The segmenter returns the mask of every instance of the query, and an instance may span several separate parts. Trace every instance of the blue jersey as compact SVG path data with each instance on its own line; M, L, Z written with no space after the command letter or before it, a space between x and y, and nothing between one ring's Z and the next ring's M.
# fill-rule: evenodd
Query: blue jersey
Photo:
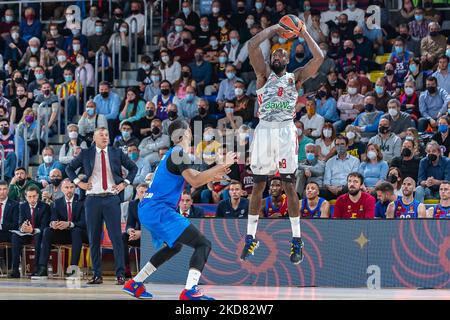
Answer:
M444 219L450 219L450 207L444 207L439 204L435 206L434 211L433 218Z
M394 218L399 219L419 218L418 217L418 208L420 204L420 202L416 200L415 200L411 203L407 205L404 204L401 197L399 197L395 202L395 209Z
M321 216L321 206L325 200L324 198L319 197L319 200L317 205L312 211L310 208L308 204L308 202L306 198L302 199L300 211L302 219L303 218L320 218Z
M142 201L140 202L138 211L141 224L151 232L154 248L159 248L164 242L171 248L183 232L190 225L190 221L176 211L176 208L182 192L185 181L181 174L175 174L169 171L167 167L168 160L171 158L172 153L181 151L181 148L176 146L166 152L155 172L153 181Z

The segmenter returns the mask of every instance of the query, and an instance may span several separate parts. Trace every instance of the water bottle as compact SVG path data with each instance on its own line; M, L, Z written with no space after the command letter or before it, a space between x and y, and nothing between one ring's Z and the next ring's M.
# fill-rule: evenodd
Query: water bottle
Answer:
M52 264L51 262L48 266L48 273L49 277L51 275L53 275L53 269Z

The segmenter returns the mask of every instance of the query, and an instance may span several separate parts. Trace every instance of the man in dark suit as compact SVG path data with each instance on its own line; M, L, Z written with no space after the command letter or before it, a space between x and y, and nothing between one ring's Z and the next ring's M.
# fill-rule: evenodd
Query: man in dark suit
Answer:
M30 186L25 192L25 199L27 200L19 205L19 218L18 222L19 230L23 235L19 235L15 233L12 234L12 272L10 275L11 278L20 278L19 268L20 258L20 253L24 244L30 244L34 242L35 248L35 256L39 258L43 230L49 225L50 217L50 207L45 203L39 200L39 189L34 186ZM36 257L35 262L35 270L37 270L38 259Z
M204 216L204 211L202 208L198 208L194 206L193 205L193 201L190 192L186 190L184 190L181 197L180 201L179 206L177 210L180 214L188 218L203 218Z
M39 258L39 266L36 278L47 278L47 266L52 244L72 244L71 266L78 266L80 255L82 248L82 244L88 242L86 227L86 223L84 207L84 203L78 200L78 195L74 194L75 186L69 179L65 179L62 184L61 189L64 194L64 197L57 199L53 204L51 208L51 218L50 226L46 228L43 233L41 250Z
M134 180L138 170L134 162L118 148L108 147L109 139L109 133L107 128L98 128L94 133L94 140L95 144L88 149L83 150L66 168L67 176L80 188L86 191L85 207L87 228L94 276L87 284L103 284L101 265L101 251L100 244L103 228L103 222L105 222L113 247L117 280L116 284L121 285L125 284L124 271L124 250L121 235L121 211L120 204L123 200L123 189ZM75 171L82 166L86 178L82 182L77 176ZM123 178L122 166L128 170L127 178Z
M139 184L136 188L137 195L137 199L130 201L128 207L128 214L127 218L126 231L122 234L122 238L124 245L125 274L126 278L131 278L130 264L129 257L129 253L128 246L140 247L141 231L141 225L139 220L138 211L138 207L139 203L143 198L148 188L148 184L142 183L144 184Z
M10 230L17 230L18 226L19 212L18 214L19 203L8 198L8 194L9 190L8 185L6 181L0 181L0 243L11 242L11 234ZM2 252L0 255L4 253Z

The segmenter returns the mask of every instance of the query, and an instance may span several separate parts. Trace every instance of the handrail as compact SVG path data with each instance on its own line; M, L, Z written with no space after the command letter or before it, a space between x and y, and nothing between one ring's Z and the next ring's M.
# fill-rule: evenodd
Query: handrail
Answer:
M114 71L116 68L116 43L117 37L119 40L119 45L118 60L119 60L117 65L118 71L118 75L117 79L121 79L121 71L122 65L121 67L122 61L122 40L119 31L119 33L114 34L112 40L112 63ZM115 80L116 78L115 74L117 73L113 72L113 80Z
M154 11L153 4L150 4L150 38L151 36L150 45L154 44L153 43L153 25L154 15ZM146 36L146 40L147 42L145 44L147 45L148 44L147 38Z
M5 155L4 146L0 144L1 164L1 180L4 181L4 173L5 165L4 165L6 158L5 160Z
M131 32L129 32L129 37L128 41L129 47L129 63L133 62L132 61L132 36L134 36L135 50L135 62L137 62L137 31L138 25L137 20L134 16L130 21L130 26ZM135 25L135 29L133 29L133 25Z
M83 66L79 68L78 72L76 72L76 93L77 107L76 109L79 115L81 114L80 105L80 96L79 92L80 88L80 85L82 85L83 95L84 103L86 100L87 93L86 91L88 85L87 80L87 71L85 66ZM86 82L84 86L81 83L81 72L83 71L83 69L86 75Z
M27 168L29 163L29 159L28 140L28 129L26 124L24 123L19 123L16 128L15 131L15 141L16 147L17 149L19 145L20 132L20 128L24 127L23 128L23 137L24 145L23 156L22 160L20 164L23 167ZM19 157L18 153L16 149L17 161L17 166L19 166Z
M146 0L143 0L144 6L144 46L148 45L147 44L147 29L148 11L148 5Z
M98 61L99 53L102 53L102 80L103 82L105 78L104 61L105 55L104 48L102 47L96 52L95 57L95 68L94 73L95 71L94 78L95 83L94 86L95 90L95 94L97 93L98 85Z
M64 127L66 128L68 124L68 112L67 108L68 104L67 102L68 96L68 86L65 82L61 84L63 89L64 89ZM58 95L58 99L60 99L60 92ZM62 107L60 103L59 109L60 108Z
M161 13L160 17L161 21L160 24L161 22L161 28L163 27L164 19L163 20L164 12L164 1L161 1L160 4L161 9Z
M14 141L16 157L16 168L20 166L19 163L20 159L19 154L19 129L18 129L21 124L19 123L18 123L14 130ZM22 162L23 164L23 161Z
M49 129L50 129L48 125L49 121L49 113L47 109L46 108L44 115L44 121L45 127L46 129L44 133L46 146L48 145L49 135ZM40 113L43 107L44 108L46 105L48 108L48 104L45 100L44 102L41 102L38 107L38 122L39 138L40 136L40 121L41 121L40 117ZM40 138L38 141L38 152L40 152ZM68 91L66 90L65 90L66 92Z

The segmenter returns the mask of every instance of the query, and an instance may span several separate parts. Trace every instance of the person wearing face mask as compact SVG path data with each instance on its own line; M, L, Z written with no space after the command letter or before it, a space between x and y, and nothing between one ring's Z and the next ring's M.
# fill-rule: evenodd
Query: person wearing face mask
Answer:
M417 91L423 91L426 87L425 83L426 79L426 77L424 73L421 69L421 63L420 58L412 58L409 64L408 73L406 77L407 79L410 78L410 79L415 81L415 87Z
M14 170L16 166L17 161L17 157L15 151L16 149L14 132L10 129L9 120L3 117L0 121L0 146L2 146L4 154L3 153L4 158L0 158L1 161L4 162L4 174L5 180L9 181L14 175Z
M34 70L34 74L35 80L30 82L28 85L27 90L32 93L32 96L35 97L40 93L40 89L43 84L48 81L50 80L46 79L44 68L40 66L37 66Z
M357 0L348 0L346 1L347 5L347 9L342 12L348 16L348 20L357 22L361 26L362 26L364 19L365 14L364 10L361 9L356 7L357 3Z
M412 140L405 140L402 145L401 155L392 159L391 166L399 169L401 173L403 178L409 177L413 178L415 181L418 177L419 167L419 163L421 159L414 154L415 146L415 142Z
M338 18L341 13L341 12L337 10L341 7L339 6L338 8L338 5L337 0L329 0L328 3L328 10L321 13L321 21L322 21L331 27L333 24L337 24L338 22Z
M300 162L298 169L296 173L296 190L298 194L302 196L304 193L306 185L312 182L317 184L319 188L323 187L323 181L325 169L325 162L318 159L318 147L312 143L305 144L304 150L306 155L306 159Z
M321 132L321 136L315 142L315 143L318 148L318 158L323 161L326 161L332 157L335 153L335 147L334 143L336 135L333 125L329 123L325 123Z
M363 138L364 141L367 141L377 133L378 129L379 123L384 114L383 112L375 109L375 97L372 95L367 95L364 99L364 112L360 113L352 124L354 126L355 130L359 132Z
M24 111L28 108L32 108L33 104L33 100L28 98L26 87L22 84L18 84L16 87L16 98L12 100L11 105L11 109L10 122L14 124L16 124L22 119Z
M394 73L396 78L400 83L402 85L408 72L409 64L410 60L413 56L413 52L407 51L405 40L401 37L397 37L395 40L392 53L391 54L388 61L395 66L395 71Z
M83 88L88 91L87 96L91 96L95 95L94 88L94 79L95 81L94 73L95 71L93 65L89 63L85 56L83 54L79 53L76 58L77 67L74 74L79 76L79 80L82 87Z
M160 83L162 79L161 74L161 73L158 68L154 68L151 73L150 76L150 80L151 82L147 85L146 85L143 97L145 101L152 101L154 97L160 94Z
M345 79L346 73L350 68L355 70L355 72L359 74L362 71L367 72L367 64L361 56L355 54L355 46L352 40L345 40L343 47L343 57L337 61L337 69L343 79Z
M427 144L426 148L427 156L420 160L418 176L418 186L416 190L415 199L424 204L424 199L439 199L439 187L442 182L450 180L450 159L442 155L440 146L436 141L432 141Z
M401 107L400 101L396 99L390 99L387 105L388 109L388 114L386 114L382 117L389 119L390 123L390 131L397 135L402 139L406 137L406 128L407 128L414 124L412 121L411 117L408 113L400 111Z
M170 84L173 84L180 79L181 75L181 65L178 61L174 61L168 50L164 49L160 51L161 62L159 68L159 70L161 74L162 75L161 80L165 80L169 81Z
M21 60L23 55L26 51L28 46L27 42L23 40L20 36L20 30L18 26L11 27L11 32L5 38L5 44L3 56L3 60L6 61L12 60L19 61Z
M58 97L54 94L51 86L49 81L47 80L42 83L40 92L34 100L33 110L37 110L41 107L40 112L36 112L40 116L41 132L49 131L49 137L57 133L57 117L58 111L61 107ZM45 123L45 117L48 116L48 123ZM43 102L45 105L40 106Z
M24 53L20 61L19 62L19 67L23 67L30 64L29 63L31 59L31 57L36 57L36 59L39 64L41 51L40 50L41 43L39 39L40 38L34 37L28 40L28 47ZM29 66L33 68L31 65Z
M99 22L98 12L98 8L96 5L92 5L90 8L89 12L89 16L83 20L82 21L82 26L81 33L87 37L90 37L96 34L96 24L98 20Z
M189 30L194 33L198 31L200 23L200 19L197 13L193 10L191 5L189 1L183 1L182 6L180 11L181 11L177 17L177 18L182 19L185 23L185 28Z
M197 47L192 41L193 36L190 30L184 30L182 33L182 39L183 45L173 50L173 55L175 60L179 62L183 66L189 63L194 60L195 55L195 51Z
M327 41L329 33L329 28L327 24L322 21L321 20L321 14L319 10L315 9L311 10L311 25L307 25L312 38L318 43L325 42Z
M347 151L349 155L352 155L360 160L360 161L365 158L366 146L366 145L361 142L361 135L358 131L356 127L352 125L348 125L346 129L345 135L348 139L349 141L348 147L348 151Z
M428 129L428 125L433 128L437 127L437 121L434 119L438 119L442 115L448 114L448 109L450 109L450 94L443 89L437 86L437 78L431 76L426 79L426 86L427 90L421 93L419 99L419 106L420 112L422 117L419 119L418 128L421 133Z
M153 98L152 102L156 107L156 115L159 119L163 120L167 118L168 116L167 112L167 108L170 103L174 103L178 105L179 99L175 97L172 93L172 86L169 81L165 80L160 83L160 90L161 94L158 95Z
M145 18L144 14L142 14L142 5L140 1L131 1L130 10L131 8L131 15L125 19L125 21L130 27L132 33L137 33L139 38L142 38L143 34L144 34ZM134 17L137 21L137 28L133 25L134 31L131 27L131 22Z
M254 99L249 96L245 94L246 87L244 82L238 80L235 84L235 90L236 102L234 110L234 116L242 118L243 123L248 124L252 123L254 119L254 111L255 103Z
M227 61L231 63L234 63L239 55L239 54L243 47L243 45L240 41L240 36L237 30L231 30L229 34L229 43L225 44L224 48L223 49L227 54Z
M31 187L36 187L39 192L39 197L41 194L41 187L39 183L35 181L28 177L26 168L21 167L17 167L14 171L14 175L10 182L9 186L8 199L15 201L20 202L25 200L25 190Z
M195 61L189 64L189 68L191 69L192 79L195 80L199 93L202 94L205 87L211 84L213 71L212 64L209 62L204 60L204 50L201 48L197 48L194 55Z
M61 103L67 106L67 118L70 124L72 121L74 116L78 113L77 106L77 90L81 97L84 89L79 81L78 83L74 76L72 69L68 67L64 69L63 77L64 75L64 83L60 84L61 85L56 86L56 95L59 96Z
M389 168L387 162L382 159L383 157L379 146L375 144L368 143L366 150L366 157L365 161L362 161L359 167L358 171L364 178L364 184L367 188L367 192L373 193L375 187L378 182L386 179Z
M141 93L145 91L145 86L146 86L152 83L151 76L152 72L154 68L153 65L151 57L146 55L143 55L140 61L141 63L137 73L137 77L136 79L139 83Z
M183 119L183 116L178 112L178 108L176 104L170 103L167 108L168 114L168 118L162 121L162 130L163 134L168 135L168 129L171 123L172 123L176 120L181 119Z
M62 198L64 195L61 189L62 176L62 172L58 169L54 168L56 169L51 170L49 175L50 179L50 184L48 184L45 188L41 190L42 194L42 201L48 204L48 205L52 205L56 200Z
M337 104L335 99L331 95L330 90L328 86L322 83L321 87L319 88L315 102L315 106L317 114L321 115L326 121L331 122L335 122L339 120L339 116L337 112L336 106Z
M379 93L381 96L385 92L391 96L395 98L396 97L400 94L400 88L402 84L395 72L395 68L393 63L389 62L385 64L385 74L382 78L384 82L384 92Z
M174 26L172 30L167 36L167 48L172 51L179 47L183 46L183 43L181 35L185 27L185 23L183 19L178 18L174 20Z
M105 26L105 31L107 34L111 35L115 32L119 31L121 25L124 21L124 17L122 8L119 6L114 9L113 10L113 15L107 22Z
M373 144L377 144L381 149L383 155L383 159L389 163L391 162L393 158L400 156L401 150L401 146L402 142L400 138L396 135L390 131L390 120L387 118L381 118L378 129L378 134L370 139L369 143Z
M79 133L80 137L86 142L88 147L90 147L93 141L93 137L94 133L97 128L103 127L108 128L108 123L106 117L102 114L98 114L96 110L96 103L90 99L86 104L85 112L82 115L78 123Z
M356 118L358 114L364 110L364 96L358 93L359 86L359 82L355 79L349 79L347 89L347 94L340 96L337 103L337 107L340 111L340 121L334 123L334 126L339 133L349 124L353 122Z
M416 124L420 117L419 104L419 99L418 95L416 91L415 82L412 78L407 78L404 85L404 92L400 95L399 100L401 104L401 111L408 113L415 122Z
M217 141L215 135L218 132L212 127L207 124L203 131L203 135L198 144L195 148L195 156L205 162L208 166L214 163L216 159L216 155L221 151L222 147L219 141Z
M6 9L4 13L4 21L0 21L0 35L4 37L8 36L8 35L11 31L12 27L17 26L19 25L17 21L15 21L14 10L10 9Z
M344 136L337 136L334 142L337 154L325 162L324 187L320 189L320 193L325 199L329 200L334 199L340 195L345 193L348 191L347 184L347 176L353 172L357 172L360 164L359 159L347 153L348 142L348 138Z
M60 150L59 155L59 162L64 165L69 163L75 158L74 154L77 148L80 147L83 149L87 149L87 143L80 137L78 125L74 124L69 124L67 128L69 140L65 143L63 145Z
M410 32L409 25L406 23L401 23L403 24L399 24L398 29L399 27L399 36L404 40L405 44L405 50L408 51L412 52L413 56L416 57L420 57L420 41L416 40L411 37Z
M61 173L64 169L64 166L58 161L54 155L54 151L52 147L45 147L42 152L43 162L38 168L37 175L37 180L41 183L44 188L50 183L51 183L50 178L50 172L54 169L59 169Z
M102 20L96 20L95 25L94 34L90 35L87 39L87 43L88 57L91 59L95 58L95 54L102 46L106 46L107 45L110 38L110 34L109 36L105 31L105 27L104 24Z
M75 66L71 63L68 60L66 51L62 50L58 50L57 53L57 59L58 63L54 65L50 78L53 79L55 84L60 84L64 82L64 70L65 68L69 68L73 71L75 70Z
M383 32L380 25L375 24L374 16L377 14L372 14L372 10L371 12L366 12L364 15L362 27L364 36L368 38L373 44L373 48L376 54L384 54L384 45L383 47L384 37ZM385 30L386 28L384 25L383 27ZM362 25L359 23L360 27ZM369 25L369 21L371 22Z
M441 147L443 156L448 157L450 152L450 142L449 131L450 119L448 115L444 115L446 116L441 116L438 120L438 127L437 132L433 135L432 140L436 141Z
M116 148L120 148L125 153L127 153L127 147L133 144L134 145L138 145L140 141L139 140L138 138L133 135L133 125L131 122L127 121L123 121L120 126L120 130L121 134L116 137L115 137L113 145Z
M218 105L219 111L223 111L224 106L226 100L233 100L235 97L234 86L236 82L240 79L236 75L236 67L230 64L226 66L226 79L222 80L220 83L216 101Z
M36 19L36 14L33 8L31 7L27 7L24 14L25 19L23 19L20 23L20 29L22 33L22 38L26 41L27 41L34 37L40 38L42 34L42 25L39 19Z
M192 77L192 72L189 66L185 65L182 68L181 78L177 81L175 83L173 87L173 91L175 92L175 97L179 100L184 99L186 96L186 91L188 86L195 87L197 86L195 81Z
M39 50L41 50L40 55L40 65L43 66L46 72L51 73L54 65L57 63L56 50L56 44L54 39L50 38L45 41L45 49L44 47Z
M306 114L302 116L300 120L304 125L304 130L306 135L314 139L320 137L322 133L322 129L324 125L325 119L320 115L316 113L314 100L309 99L306 103Z
M205 99L199 99L197 106L198 113L195 117L191 118L190 125L191 130L194 136L194 141L198 141L202 139L200 135L204 128L208 127L217 128L217 120L210 114L209 109L209 102Z
M362 57L366 63L370 63L375 53L373 46L373 44L368 38L364 36L362 27L358 26L356 26L353 31L353 36L355 47L354 53L357 55Z
M410 31L410 34L412 38L419 41L424 38L428 36L429 30L428 31L428 26L431 21L424 18L424 12L422 8L418 7L414 10L414 20L408 23Z
M238 0L237 2L237 6L231 16L230 20L230 24L237 28L238 29L242 28L246 24L245 19L246 21L247 11L245 5L245 0Z
M214 33L214 32L210 24L210 21L207 15L202 15L200 18L200 26L196 34L196 43L198 47L203 48L207 46L209 44L210 38Z
M156 164L160 161L159 150L164 147L170 148L170 137L162 133L162 123L160 119L155 118L151 123L151 135L150 135L142 140L139 145L140 155L143 158L152 165Z
M303 43L300 43L299 38L295 40L292 43L290 54L290 60L287 69L291 71L304 66L308 63L312 56L310 51L308 47Z

